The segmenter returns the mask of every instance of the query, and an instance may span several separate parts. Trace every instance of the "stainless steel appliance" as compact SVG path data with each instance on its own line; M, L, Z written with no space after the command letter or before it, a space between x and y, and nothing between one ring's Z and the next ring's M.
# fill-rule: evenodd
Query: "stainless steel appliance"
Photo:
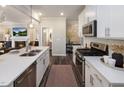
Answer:
M99 56L108 55L108 45L100 43L92 42L91 41L90 46L92 48L81 48L76 50L76 66L78 73L78 78L80 81L81 83L82 81L82 86L85 86L85 61L84 56Z
M95 20L91 22L85 25L84 24L82 31L84 32L82 32L84 36L85 36L89 37L87 36L92 37L97 35L97 21Z

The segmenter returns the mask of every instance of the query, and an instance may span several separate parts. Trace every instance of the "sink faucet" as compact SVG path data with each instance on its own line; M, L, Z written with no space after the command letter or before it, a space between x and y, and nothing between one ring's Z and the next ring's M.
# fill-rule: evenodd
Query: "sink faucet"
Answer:
M27 53L30 49L31 51L31 46L29 45L27 46L26 47L26 51Z
M30 49L31 51L31 47L29 43L27 41L26 47L26 51L27 53Z

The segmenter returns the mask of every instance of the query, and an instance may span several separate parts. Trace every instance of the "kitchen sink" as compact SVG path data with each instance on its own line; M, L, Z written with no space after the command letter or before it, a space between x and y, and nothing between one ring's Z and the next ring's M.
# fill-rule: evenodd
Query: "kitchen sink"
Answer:
M19 55L21 56L34 56L38 54L36 53L25 53L23 54Z
M35 49L37 50L32 50L29 52L34 52L38 53L42 51L43 50Z
M21 54L20 56L25 56L23 57L28 56L26 57L30 56L34 56L41 52L43 50L39 50L38 49L34 50L29 51L31 52Z

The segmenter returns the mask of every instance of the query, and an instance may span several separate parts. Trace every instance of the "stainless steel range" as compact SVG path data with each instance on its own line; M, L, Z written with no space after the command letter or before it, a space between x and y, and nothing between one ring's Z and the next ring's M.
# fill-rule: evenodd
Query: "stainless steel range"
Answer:
M78 77L80 81L81 83L82 81L82 86L85 86L85 61L84 56L99 56L108 55L108 45L100 43L95 42L91 42L90 45L91 48L81 48L76 50L76 67L78 71L78 75L79 73Z

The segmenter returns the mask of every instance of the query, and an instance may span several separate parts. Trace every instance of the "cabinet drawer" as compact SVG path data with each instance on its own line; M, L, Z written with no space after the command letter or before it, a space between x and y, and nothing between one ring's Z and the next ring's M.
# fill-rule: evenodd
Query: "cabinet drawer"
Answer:
M94 68L91 66L93 65L91 65L86 62L85 65L85 86L88 87L106 87L110 86L109 82Z
M102 77L98 71L96 71L93 67L89 68L91 69L91 72L94 79L95 87L108 87L109 85L108 81L106 80L105 79L103 76Z

